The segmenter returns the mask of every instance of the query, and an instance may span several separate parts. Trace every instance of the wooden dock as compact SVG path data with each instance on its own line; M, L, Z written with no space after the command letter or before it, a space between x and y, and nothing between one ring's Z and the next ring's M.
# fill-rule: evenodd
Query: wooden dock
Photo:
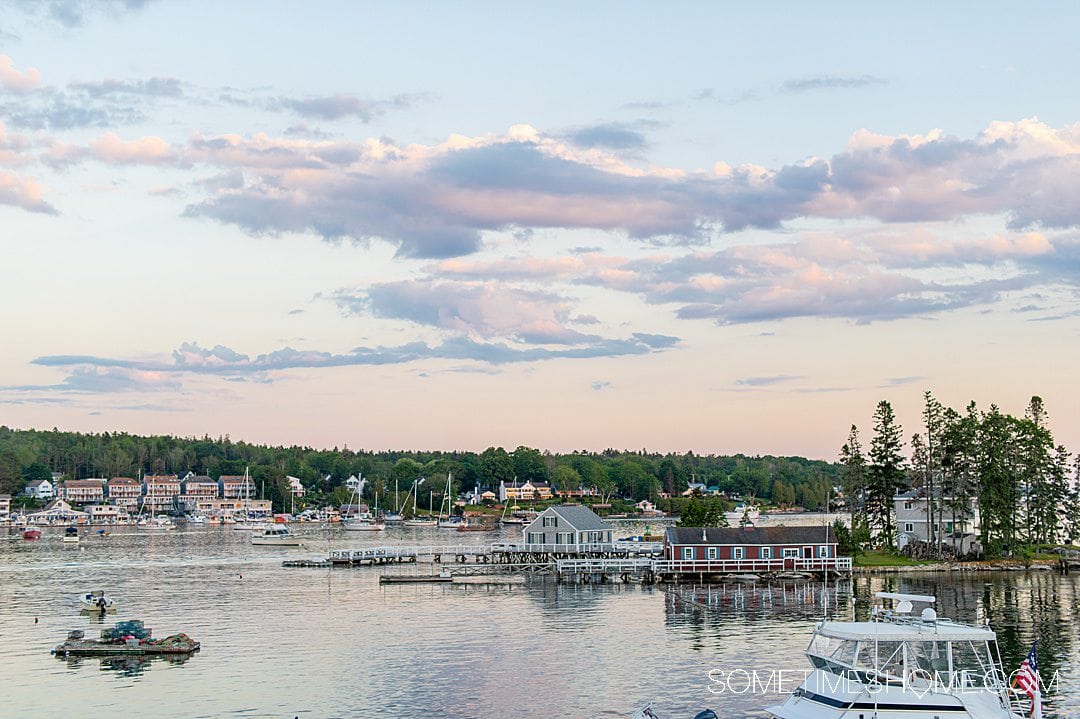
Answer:
M424 563L443 567L440 572L382 575L389 583L445 580L421 578L438 576L459 577L505 575L534 575L553 576L559 581L587 583L639 582L644 583L692 581L703 582L741 577L749 581L759 579L783 579L786 575L811 576L838 576L851 574L852 565L850 557L804 558L781 558L758 560L673 560L664 558L662 542L623 542L601 544L545 545L508 543L405 546L387 546L330 550L326 559L290 560L282 563L288 567L368 567ZM396 577L422 577L409 580Z

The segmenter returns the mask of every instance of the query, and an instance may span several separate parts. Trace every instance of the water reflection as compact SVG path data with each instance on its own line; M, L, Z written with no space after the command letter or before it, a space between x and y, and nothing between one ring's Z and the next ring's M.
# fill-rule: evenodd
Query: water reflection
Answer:
M475 719L563 717L624 719L649 700L662 718L691 716L707 705L729 719L755 716L782 697L718 695L711 691L709 670L743 667L801 670L808 665L803 654L814 625L824 616L867 619L873 592L885 590L937 595L939 614L966 622L990 621L999 635L1005 666L1017 667L1037 637L1044 671L1061 671L1062 687L1048 698L1048 719L1080 714L1080 695L1071 689L1080 664L1076 610L1078 577L1038 573L884 575L843 582L729 583L711 586L572 585L533 579L459 585L378 585L379 569L283 569L282 559L323 556L326 549L393 544L444 544L452 540L444 530L393 528L377 539L312 528L315 548L252 548L247 533L219 527L149 535L117 532L106 538L89 536L73 551L49 535L40 542L0 541L0 660L7 697L2 716L114 717L122 707L149 706L160 719L236 716L259 717L470 717ZM48 653L71 629L101 630L119 619L141 618L161 636L183 631L203 644L194 661L129 657L70 660L70 672ZM79 616L79 594L100 587L119 602L119 615Z
M124 678L140 677L155 663L177 667L186 663L191 659L191 655L166 655L156 656L134 655L121 655L108 657L57 657L57 660L65 663L68 669L73 671L96 665L101 672L111 673Z

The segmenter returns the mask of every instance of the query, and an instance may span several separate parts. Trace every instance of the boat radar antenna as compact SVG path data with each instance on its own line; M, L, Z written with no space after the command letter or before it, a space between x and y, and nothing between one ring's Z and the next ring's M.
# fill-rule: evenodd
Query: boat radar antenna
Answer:
M893 610L897 614L909 614L913 608L912 606L913 602L932 604L936 602L935 596L885 592L876 592L875 597L881 599L891 599L897 602ZM922 618L927 618L927 614L924 610ZM932 612L933 608L928 608Z

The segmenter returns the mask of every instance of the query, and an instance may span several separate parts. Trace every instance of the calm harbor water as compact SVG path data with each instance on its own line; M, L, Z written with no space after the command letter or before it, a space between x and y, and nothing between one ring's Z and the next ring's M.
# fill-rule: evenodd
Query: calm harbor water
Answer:
M735 693L742 685L710 679L710 670L800 673L807 666L803 653L814 623L826 613L847 617L868 613L870 593L879 589L936 594L940 614L967 621L989 620L998 633L1006 666L1017 666L1038 636L1042 674L1059 680L1048 700L1047 717L1080 716L1080 625L1077 621L1078 577L1045 572L860 578L839 584L739 584L670 588L554 584L552 580L478 585L378 585L383 571L415 572L415 567L318 570L282 568L282 559L324 556L327 549L392 544L486 543L516 535L465 535L432 528L392 527L382 534L302 527L310 542L303 548L252 547L248 533L215 526L166 532L126 529L101 537L85 534L79 546L63 545L58 529L34 543L0 529L0 717L275 717L317 719L333 717L626 718L648 701L662 719L683 719L708 706L724 717L761 717L762 708L783 699L774 691ZM103 625L78 613L77 594L101 588L117 599L121 610L104 621L141 617L158 638L182 631L202 642L202 651L183 662L54 658L48 651L76 627L95 637Z

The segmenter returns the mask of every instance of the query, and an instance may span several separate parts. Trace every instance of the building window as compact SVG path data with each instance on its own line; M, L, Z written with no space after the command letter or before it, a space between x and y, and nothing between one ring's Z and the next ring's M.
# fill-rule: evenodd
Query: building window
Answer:
M799 548L783 548L783 558L799 558Z
M829 546L818 546L818 556L821 558L826 558L830 556L829 550Z
M541 532L529 532L527 536L527 544L544 544L544 534Z
M733 547L733 559L740 560L744 559L744 554L745 550L744 547Z
M564 533L562 532L558 532L555 534L556 540L555 538L556 544L574 544L574 534L571 532Z
M716 560L718 557L718 547L707 547L707 558L710 560Z
M694 547L683 547L683 560L694 560Z
M543 517L543 527L558 527L557 521L558 517L554 516Z
M912 523L905 523L904 527L905 527L904 531L910 533L914 531L914 524Z
M760 557L763 559L771 559L772 555L772 547L762 547L760 550Z
M913 502L907 501L904 504L904 509L907 510L912 510L913 508Z

